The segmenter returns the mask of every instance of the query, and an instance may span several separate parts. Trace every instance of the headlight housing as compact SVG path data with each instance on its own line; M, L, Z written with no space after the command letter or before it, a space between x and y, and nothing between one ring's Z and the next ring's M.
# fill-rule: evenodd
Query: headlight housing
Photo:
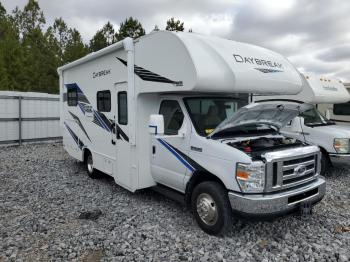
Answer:
M250 164L238 163L236 167L236 178L241 188L242 192L249 193L259 193L263 192L265 184L265 165L263 162L259 161L255 161Z
M334 141L333 145L336 152L339 153L349 153L349 139L347 138L335 138Z

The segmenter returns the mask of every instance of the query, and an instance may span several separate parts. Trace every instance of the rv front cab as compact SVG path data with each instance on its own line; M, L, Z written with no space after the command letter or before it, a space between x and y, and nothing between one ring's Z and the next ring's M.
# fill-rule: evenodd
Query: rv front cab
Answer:
M216 234L224 230L232 211L251 216L272 216L298 209L303 202L312 205L321 200L325 193L325 181L320 175L320 153L319 148L285 136L278 131L292 120L295 131L302 132L303 119L297 117L300 111L309 109L310 105L298 105L257 103L242 107L238 98L226 96L194 96L168 95L161 98L157 110L163 115L151 115L149 121L152 151L151 164L152 175L157 185L183 193L187 202L191 207L198 223L203 230L211 234Z

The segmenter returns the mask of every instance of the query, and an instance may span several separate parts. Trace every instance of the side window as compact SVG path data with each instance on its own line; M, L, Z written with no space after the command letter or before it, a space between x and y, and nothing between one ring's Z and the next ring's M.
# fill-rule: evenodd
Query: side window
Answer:
M334 104L333 111L334 115L350 115L350 102L346 102L348 103Z
M124 91L118 93L118 123L122 125L127 125L128 121L127 104L127 93Z
M77 106L78 102L78 98L77 89L75 88L69 88L67 91L67 102L68 106Z
M178 102L174 100L163 100L160 106L159 114L163 115L164 119L164 134L167 135L177 135L178 131L181 127L184 119L184 115L182 111Z
M111 110L111 94L109 90L104 90L106 91L101 91L97 92L97 107L98 111L103 112L110 112Z

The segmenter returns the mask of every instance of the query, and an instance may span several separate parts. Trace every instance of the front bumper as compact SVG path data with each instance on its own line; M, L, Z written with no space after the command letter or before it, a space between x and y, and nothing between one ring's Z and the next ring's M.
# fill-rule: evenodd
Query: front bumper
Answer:
M333 165L334 164L348 164L349 166L350 162L350 154L343 154L333 153L329 153L330 159Z
M233 210L243 214L255 216L262 216L280 214L291 212L299 207L300 203L306 201L314 204L321 200L324 196L326 191L326 183L323 177L318 177L316 180L306 185L294 189L290 189L283 192L279 192L262 194L244 194L233 192L228 193L230 203Z

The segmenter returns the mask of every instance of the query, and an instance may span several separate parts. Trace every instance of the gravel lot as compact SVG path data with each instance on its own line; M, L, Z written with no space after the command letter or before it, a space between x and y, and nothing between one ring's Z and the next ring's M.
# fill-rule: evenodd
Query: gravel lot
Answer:
M327 178L328 183L327 194L324 200L314 208L314 215L305 217L295 215L279 218L273 221L257 222L236 220L232 231L229 235L220 238L207 235L199 229L189 211L179 204L149 190L144 190L135 194L130 193L115 184L109 176L98 180L89 179L82 165L68 156L60 143L54 144L28 145L20 147L0 147L0 261L46 261L50 260L59 261L181 261L350 261L350 166L342 168L334 168ZM81 212L96 210L101 210L102 214L96 219L80 219Z

